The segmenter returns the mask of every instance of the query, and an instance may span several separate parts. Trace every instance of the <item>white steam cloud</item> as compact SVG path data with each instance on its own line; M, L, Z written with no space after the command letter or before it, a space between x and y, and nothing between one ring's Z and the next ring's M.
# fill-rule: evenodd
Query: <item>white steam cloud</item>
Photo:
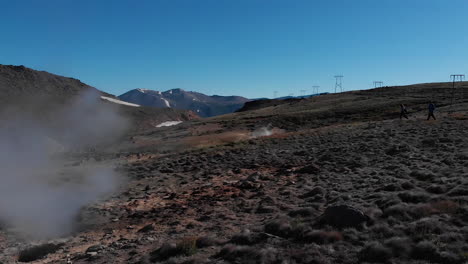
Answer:
M15 229L23 235L32 236L36 238L45 238L63 235L73 230L73 224L82 207L115 190L117 183L117 175L109 164L105 166L94 163L84 163L76 164L76 160L70 160L70 152L91 147L104 146L113 142L125 131L127 124L126 120L119 116L112 105L101 102L97 92L87 92L72 103L58 110L52 115L47 114L48 118L39 118L38 114L26 113L20 109L4 111L0 116L0 222Z
M267 125L269 126L262 127L257 129L251 133L251 138L256 138L269 136L273 135L273 131L271 127L271 124Z

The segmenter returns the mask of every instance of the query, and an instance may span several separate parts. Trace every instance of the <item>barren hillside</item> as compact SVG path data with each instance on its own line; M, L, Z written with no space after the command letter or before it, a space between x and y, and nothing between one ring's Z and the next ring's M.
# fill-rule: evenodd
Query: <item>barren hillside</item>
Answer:
M192 112L178 109L160 109L148 107L136 107L123 104L125 102L119 102L116 96L100 91L95 88L83 83L77 79L60 76L43 71L38 71L22 66L4 65L0 65L0 111L13 109L12 112L27 112L35 114L38 119L49 120L54 119L58 109L73 102L77 97L87 93L93 93L93 96L100 96L104 97L101 103L112 105L123 115L132 121L132 130L150 129L166 121L175 121L173 120L185 121L197 118L197 115Z
M126 175L126 181L112 197L83 210L77 222L79 227L74 233L59 239L36 241L19 240L7 226L0 231L1 262L10 263L25 255L34 263L127 263L465 263L467 259L468 223L468 136L468 97L466 83L456 91L453 106L448 83L385 88L328 95L294 101L286 101L253 110L187 122L171 127L155 128L136 133L128 141L122 142L117 153L87 153L73 159L97 158L103 162L119 162L118 169ZM436 120L426 121L426 107L431 100L437 104ZM409 109L409 119L399 120L399 106L402 102Z

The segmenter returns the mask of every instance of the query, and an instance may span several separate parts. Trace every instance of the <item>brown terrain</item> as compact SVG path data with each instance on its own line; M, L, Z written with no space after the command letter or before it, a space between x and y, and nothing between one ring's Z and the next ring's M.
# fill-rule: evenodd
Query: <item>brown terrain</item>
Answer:
M216 117L187 121L175 126L158 128L145 127L132 132L113 148L74 155L72 159L78 161L92 158L103 163L117 163L117 169L126 177L118 192L83 209L76 221L78 226L74 233L56 239L30 240L20 238L6 226L0 230L0 263L63 263L276 263L280 264L315 263L467 263L468 252L468 83L458 84L452 105L450 82L399 87L391 87L318 96L306 99L271 102L261 101L250 103L247 110ZM426 121L427 105L431 101L437 104L436 120ZM402 102L409 110L409 119L399 120L399 106Z

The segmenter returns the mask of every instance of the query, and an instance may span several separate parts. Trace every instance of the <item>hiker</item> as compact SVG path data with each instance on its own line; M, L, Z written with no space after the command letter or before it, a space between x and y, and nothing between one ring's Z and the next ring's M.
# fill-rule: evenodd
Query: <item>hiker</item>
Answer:
M434 114L435 108L435 104L431 103L429 103L428 110L428 115L427 120L430 120L431 116L435 121L436 119L436 118Z
M406 106L404 104L400 104L400 121L404 116L407 120L408 119L408 115L407 117L408 111L407 113Z

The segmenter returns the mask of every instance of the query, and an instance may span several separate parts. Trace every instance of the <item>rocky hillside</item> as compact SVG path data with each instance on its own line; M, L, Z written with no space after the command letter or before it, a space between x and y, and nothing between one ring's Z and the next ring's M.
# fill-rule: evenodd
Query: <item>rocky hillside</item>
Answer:
M119 96L120 99L124 101L141 105L162 108L173 108L190 110L203 117L209 117L233 112L239 109L249 100L246 98L238 96L216 96L218 95L209 96L201 93L186 91L179 89L174 89L163 92L146 89L135 89Z
M46 120L55 114L55 112L78 96L86 92L92 92L96 96L100 96L103 104L110 104L116 107L120 113L132 120L134 125L133 128L138 130L152 128L165 121L183 121L190 120L197 117L197 115L189 111L174 109L162 109L146 107L127 103L119 100L113 95L103 92L76 79L57 75L42 71L37 71L24 66L0 65L0 111L13 107L19 111L28 111Z
M61 76L42 71L37 71L24 66L4 65L0 65L0 102L4 103L9 102L13 103L21 98L30 97L52 97L55 99L65 100L77 95L82 92L89 89L98 90L93 87L87 85L76 79Z

